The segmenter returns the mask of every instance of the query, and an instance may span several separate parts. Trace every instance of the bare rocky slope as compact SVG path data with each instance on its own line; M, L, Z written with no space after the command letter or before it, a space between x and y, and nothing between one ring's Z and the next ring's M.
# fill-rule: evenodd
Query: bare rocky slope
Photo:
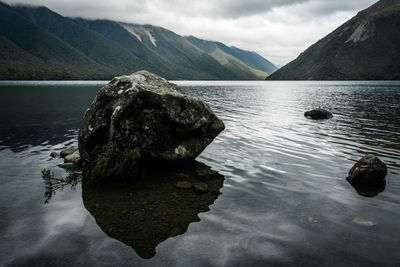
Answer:
M333 32L310 47L297 58L265 79L272 80L400 80L400 0L381 0L367 9L360 12L354 17Z

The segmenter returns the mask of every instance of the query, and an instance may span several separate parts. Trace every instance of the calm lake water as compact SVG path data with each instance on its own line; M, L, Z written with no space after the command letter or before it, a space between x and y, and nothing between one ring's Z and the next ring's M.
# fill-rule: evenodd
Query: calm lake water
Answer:
M85 111L104 82L1 82L0 88L0 266L7 266L278 266L400 266L400 82L195 82L181 81L184 90L204 100L225 123L226 128L197 159L225 177L221 193L207 211L198 214L200 221L188 224L186 233L169 234L171 238L154 245L156 254L145 258L140 251L123 242L124 230L117 238L100 225L102 218L93 216L84 206L81 183L74 187L66 186L45 203L46 186L41 176L41 168L53 170L56 177L64 177L68 174L56 165L62 161L50 158L50 153L71 145L77 145L77 133ZM345 179L352 164L368 152L375 152L387 165L389 170L385 187L368 194L376 197L361 196ZM322 121L307 120L303 115L304 111L320 106L328 109L335 113L333 119ZM159 234L156 220L145 220L145 233L147 240ZM186 216L177 204L176 216ZM128 221L125 227L135 227L136 221Z

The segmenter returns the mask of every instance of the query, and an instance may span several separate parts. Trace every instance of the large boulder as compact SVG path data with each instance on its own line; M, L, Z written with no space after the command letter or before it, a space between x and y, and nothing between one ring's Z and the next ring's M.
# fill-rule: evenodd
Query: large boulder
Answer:
M161 77L145 71L140 71L131 75L115 77L110 83L100 89L93 103L86 113L79 134L79 150L81 159L88 161L95 171L95 176L131 176L137 174L137 170L146 165L153 167L157 164L170 163L180 163L187 160L193 160L201 153L224 128L224 124L207 105L197 98L184 93L177 85L170 83Z
M350 183L355 184L381 184L385 178L387 174L387 169L386 164L379 159L376 155L371 154L367 154L358 161L354 165L350 170L347 179Z

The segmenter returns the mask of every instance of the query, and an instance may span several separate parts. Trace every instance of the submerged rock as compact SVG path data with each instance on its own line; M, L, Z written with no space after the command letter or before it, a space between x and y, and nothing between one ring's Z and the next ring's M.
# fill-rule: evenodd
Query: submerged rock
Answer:
M207 166L202 167L204 168L200 168L196 169L197 175L199 175L201 177L206 178L206 177L214 175L216 172L209 167Z
M350 169L349 174L347 180L352 183L379 184L384 180L387 174L387 169L386 164L379 159L376 155L371 154L367 154L367 155L363 157Z
M207 184L202 182L197 182L199 183L195 183L193 186L193 187L196 192L203 193L208 191L208 186Z
M330 112L326 110L321 108L317 108L306 112L304 114L305 117L308 117L312 119L320 119L318 120L324 119L328 119L333 117L333 114Z
M378 223L368 220L358 217L356 217L351 221L353 222L360 225L369 227L374 226Z
M95 172L93 177L124 177L136 176L142 166L168 163L179 163L183 161L195 159L212 141L224 128L224 124L212 111L207 105L197 98L184 93L177 85L170 83L164 79L146 71L140 71L131 75L116 77L99 91L93 103L86 113L79 134L79 149L82 159L89 162L94 168Z
M191 186L193 186L191 182L185 181L179 181L177 182L176 182L175 186L178 188L185 189L189 189L193 187Z

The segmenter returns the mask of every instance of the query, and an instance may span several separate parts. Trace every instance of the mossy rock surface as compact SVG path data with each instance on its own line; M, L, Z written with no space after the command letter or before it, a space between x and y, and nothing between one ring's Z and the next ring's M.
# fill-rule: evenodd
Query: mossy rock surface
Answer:
M90 163L91 167L96 167L92 178L101 177L125 177L137 174L146 166L154 167L163 164L179 164L186 161L195 159L213 140L224 128L224 124L214 113L209 106L197 98L184 93L177 85L170 83L161 77L145 71L140 71L131 75L116 77L99 91L93 103L86 113L79 134L79 151L82 159Z

